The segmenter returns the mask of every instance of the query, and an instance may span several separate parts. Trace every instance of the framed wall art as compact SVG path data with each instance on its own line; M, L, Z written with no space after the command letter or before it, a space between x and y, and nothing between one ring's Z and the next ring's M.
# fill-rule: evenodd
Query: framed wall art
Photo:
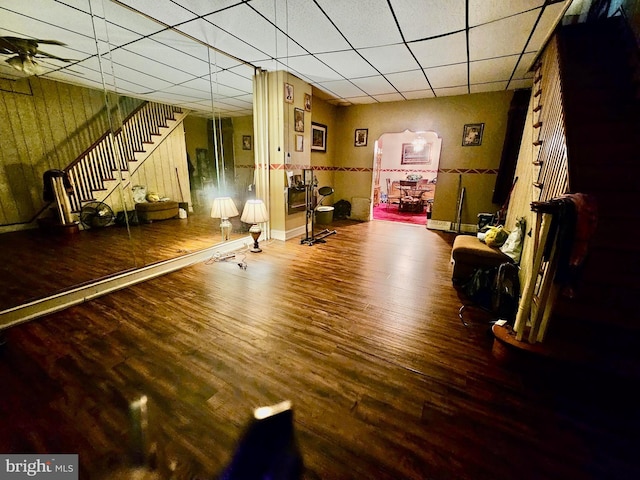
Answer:
M356 129L355 132L354 146L358 147L367 146L368 136L368 129Z
M474 124L464 124L462 146L480 146L482 142L483 133L484 127L484 123L478 123Z
M402 143L402 149L401 164L427 164L431 163L431 144L422 145L418 149L414 143Z
M296 135L295 151L298 152L302 152L303 150L304 135Z
M311 111L311 106L312 98L310 94L306 94L305 92L304 99L304 107L306 111Z
M284 99L286 103L293 103L294 99L294 86L288 83L284 83Z
M245 150L251 150L252 148L252 140L250 135L243 135L242 138L242 149Z
M327 130L327 126L322 124L312 122L311 131L311 150L313 151L326 152Z
M294 111L294 130L297 132L304 132L304 110L303 110L299 108L295 108Z

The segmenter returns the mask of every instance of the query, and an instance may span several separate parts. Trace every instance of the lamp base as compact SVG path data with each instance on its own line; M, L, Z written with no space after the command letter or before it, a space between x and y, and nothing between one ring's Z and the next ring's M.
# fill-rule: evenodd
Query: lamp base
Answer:
M259 247L259 245L258 240L262 232L262 231L259 225L255 224L249 229L249 232L254 241L254 244L252 248L250 248L250 252L257 253L262 252L262 251Z

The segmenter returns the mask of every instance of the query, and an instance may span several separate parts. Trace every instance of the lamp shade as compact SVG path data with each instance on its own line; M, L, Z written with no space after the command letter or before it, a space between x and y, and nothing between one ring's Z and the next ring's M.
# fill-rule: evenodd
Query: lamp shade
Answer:
M211 218L218 218L225 219L239 215L238 211L231 197L219 197L214 199L212 208L211 213Z
M258 199L251 199L246 202L243 211L241 218L241 221L245 223L252 224L267 222L269 219L267 210L265 205L262 200Z

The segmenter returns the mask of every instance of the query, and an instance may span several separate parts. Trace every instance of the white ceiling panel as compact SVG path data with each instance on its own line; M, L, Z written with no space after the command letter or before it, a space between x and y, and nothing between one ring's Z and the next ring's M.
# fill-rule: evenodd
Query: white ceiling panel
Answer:
M440 97L447 96L464 95L469 93L467 86L458 86L456 87L450 87L434 89L437 96Z
M342 80L340 81L322 82L317 84L316 86L321 89L326 91L327 90L340 97L354 97L361 96L365 93L351 82L346 80Z
M480 84L474 84L470 85L470 93L474 93L489 92L504 90L507 88L508 82L504 81L502 82L492 82Z
M326 64L332 65L333 69L346 78L363 77L374 75L379 73L359 55L355 51L349 50L349 51L320 54L316 55L317 58Z
M545 0L364 0L356 2L333 0L122 0L126 7L116 0L0 0L0 36L60 40L68 46L39 45L40 50L75 61L71 63L35 56L45 69L44 77L99 89L102 84L93 31L97 32L107 87L138 97L196 108L205 116L213 109L229 115L251 114L253 69L284 70L324 91L332 104L346 105L463 94L471 92L519 88L531 83L527 69L560 19L569 0L542 8ZM3 61L17 54L15 45L5 54L0 54L0 76L12 80L25 75L8 67ZM211 81L217 96L217 105L211 107ZM113 57L116 79L111 78L109 58ZM419 68L426 69L432 89ZM466 32L467 13L472 28ZM467 34L471 57L467 59ZM543 14L533 32L539 12ZM167 30L166 24L180 27ZM465 78L469 68L472 78Z
M360 97L352 97L345 99L344 100L351 104L356 105L360 105L369 104L380 103L375 98L368 96L362 96Z
M267 18L270 22L279 27L279 29L297 42L310 53L319 53L344 50L349 48L349 44L322 12L313 2L307 1L276 2L274 10L274 0L253 0L247 5L251 8L255 9Z
M422 91L430 88L424 73L422 70L413 70L411 71L395 73L386 75L386 77L394 86L398 90L402 92L411 91Z
M358 52L370 62L379 72L383 74L416 69L419 66L409 50L403 43L398 45L391 45L379 47L367 48L359 49Z
M356 2L328 0L316 0L320 6L353 47L358 48L399 43L402 39L392 13L386 0L360 0Z
M492 22L512 16L534 9L542 7L546 0L500 0L496 1L478 0L469 0L469 25L472 27Z
M517 66L514 74L514 78L522 78L526 76L532 76L533 74L529 70L536 57L536 53L529 53L521 56Z
M424 41L408 43L409 47L412 51L423 68L459 63L467 61L466 34L462 32L442 37Z
M476 27L470 29L469 34L469 53L471 61L522 53L540 11L541 10L537 9L520 15L514 16L498 21Z
M405 100L405 99L401 94L397 93L390 93L388 94L374 95L374 97L377 101L382 102L392 102Z
M243 40L232 35L214 26L201 18L179 26L177 30L188 34L204 43L227 53L233 52L232 55L245 61L259 60L269 58L268 54L259 48L256 48Z
M527 51L536 51L542 48L543 44L551 33L554 27L561 19L566 7L566 3L560 3L545 7L541 18L537 25L533 35L527 45Z
M468 84L467 71L467 64L461 64L425 69L425 72L430 83L434 89L450 86L458 86L462 85L466 86Z
M353 83L369 95L373 96L392 93L397 93L397 91L384 77L378 76L372 76L374 77L355 78L351 80Z
M408 100L427 98L432 98L435 96L434 92L430 89L426 90L404 91L402 91L402 95Z
M168 25L173 26L192 19L196 16L179 5L169 0L117 0L122 4L127 6L134 10L141 12Z
M390 0L406 42L424 39L465 29L465 0Z
M509 80L519 57L515 54L514 56L504 57L473 62L470 63L470 83L474 84L491 82L492 81Z
M508 83L509 84L507 88L511 90L516 89L531 88L532 86L532 79L515 79Z
M283 56L286 53L284 49L276 53L276 32L274 27L262 16L254 10L245 5L242 5L235 8L227 9L204 18L217 27L220 31L224 31L229 35L243 39L245 43L256 46L269 57ZM306 53L299 49L291 54L299 54ZM220 48L224 49L224 45L220 43Z
M293 57L286 60L286 66L289 66L294 69L305 73L306 77L310 79L314 82L320 82L332 80L338 80L343 78L340 74L333 70L328 66L316 58L310 55L304 55L306 56Z

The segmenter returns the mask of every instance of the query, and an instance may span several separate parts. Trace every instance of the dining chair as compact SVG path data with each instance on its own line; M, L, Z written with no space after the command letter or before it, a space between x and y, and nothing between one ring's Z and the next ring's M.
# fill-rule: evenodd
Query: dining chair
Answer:
M386 177L387 195L387 200L386 207L387 211L390 203L399 204L402 197L401 193L398 189L393 189L391 179Z

